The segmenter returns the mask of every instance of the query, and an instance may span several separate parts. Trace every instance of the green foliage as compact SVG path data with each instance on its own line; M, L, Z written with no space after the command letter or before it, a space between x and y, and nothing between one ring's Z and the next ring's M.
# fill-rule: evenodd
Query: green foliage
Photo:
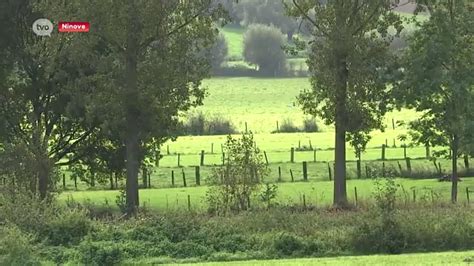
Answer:
M285 233L276 236L273 243L273 247L277 253L281 256L293 256L301 254L304 249L304 242L298 237L294 235Z
M268 75L276 76L285 71L286 65L286 57L282 48L285 42L285 40L281 32L273 26L269 26L258 24L254 24L249 26L244 35L244 58L246 62L259 66L259 71Z
M232 134L236 133L235 127L230 121L223 117L218 115L215 115L209 118L202 112L198 112L189 116L186 122L182 124L179 130L183 135L225 135Z
M60 214L49 219L45 227L40 233L40 236L45 237L50 245L57 246L65 246L76 245L82 241L82 239L92 231L92 223L86 212L82 210L73 209L69 209L62 212Z
M206 199L209 205L210 211L221 214L225 214L231 211L236 212L249 209L250 203L250 199L259 189L259 185L265 178L268 173L268 168L259 149L255 145L252 132L244 133L240 139L236 139L229 135L224 146L224 150L226 157L225 165L216 169L209 181L211 185L206 194Z
M274 201L276 199L278 190L278 186L276 184L272 184L266 183L264 187L262 189L259 196L260 196L260 200L265 204L267 209L268 209L271 207L275 204Z
M223 34L219 34L215 42L212 46L208 52L208 56L212 69L219 69L226 60L228 55L228 44L226 39L224 35Z
M0 229L0 265L25 266L41 265L37 255L37 248L34 244L34 238L32 235L25 233L15 226L7 225L9 226L2 226Z
M320 132L320 130L318 126L315 118L313 117L308 117L303 120L303 132L313 133L316 132Z
M387 178L382 181L379 179L374 180L376 185L374 193L375 203L375 211L370 215L364 218L356 228L353 234L353 244L359 251L366 252L378 252L394 254L401 253L405 248L406 242L405 235L400 224L399 217L396 216L396 203L398 184L397 186L392 178Z
M81 262L87 265L92 265L96 266L103 265L116 265L122 261L123 257L123 251L120 244L112 241L102 241L96 242L88 241L84 241L78 246Z
M285 118L279 127L279 132L286 133L291 133L298 132L301 130L296 126L295 126L292 120L287 118L286 120Z

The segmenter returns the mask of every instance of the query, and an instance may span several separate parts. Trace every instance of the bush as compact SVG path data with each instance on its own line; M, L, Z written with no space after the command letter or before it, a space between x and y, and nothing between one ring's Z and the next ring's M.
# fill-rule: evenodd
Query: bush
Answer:
M316 121L317 120L312 117L310 118L305 118L303 122L303 131L306 132L310 133L315 132L319 132L319 129Z
M225 165L220 167L216 168L209 180L210 184L215 185L208 188L206 196L206 200L209 205L209 211L220 214L225 214L230 211L237 212L247 210L250 204L250 198L259 190L259 186L268 173L268 168L259 149L255 147L252 132L243 134L241 139L236 139L229 135L227 141L224 145L224 150L227 156Z
M236 131L233 125L230 121L218 116L213 116L207 123L207 134L205 135L223 135L234 134L237 132Z
M212 249L208 247L192 241L183 241L174 245L172 250L171 251L171 255L176 258L192 258L197 257L208 256L213 253Z
M220 33L217 38L213 46L211 47L209 53L208 51L208 56L211 66L213 70L218 69L220 68L225 61L228 55L228 45L227 41L225 37L222 33Z
M216 115L209 119L205 117L205 115L201 112L197 113L189 116L187 122L181 125L180 133L183 135L225 135L237 133L232 123L228 120L222 117Z
M81 262L87 265L116 265L120 263L123 259L122 254L122 250L120 244L112 241L102 241L96 242L88 240L82 242L79 246L79 251Z
M23 232L16 226L6 226L0 229L0 265L41 265L37 257L36 252L36 248L33 243L34 239L33 236Z
M302 253L305 248L304 242L298 237L294 235L287 233L283 233L277 236L276 236L273 242L273 247L277 254L281 256L292 256L297 255Z
M355 229L353 247L357 250L364 252L371 252L397 254L402 252L405 248L406 244L405 236L400 225L400 223L396 216L396 211L395 207L396 201L396 194L398 187L392 177L381 181L375 179L375 190L374 195L376 209L363 220L360 223Z
M244 58L246 62L259 66L259 71L267 75L276 76L286 71L286 56L282 48L285 43L285 38L279 29L278 29L273 26L269 26L258 24L251 24L248 28L244 35Z
M288 119L285 119L281 124L279 127L279 132L284 133L293 133L300 132L301 130L293 124L292 120Z
M86 235L88 235L92 228L92 221L88 217L86 212L81 210L73 209L65 210L58 215L50 219L41 233L41 236L46 237L49 244L56 246L65 245L65 246L78 244Z

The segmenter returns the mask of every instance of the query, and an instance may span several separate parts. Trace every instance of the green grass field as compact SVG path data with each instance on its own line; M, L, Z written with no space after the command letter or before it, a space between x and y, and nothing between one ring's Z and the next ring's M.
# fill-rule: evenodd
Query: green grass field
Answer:
M345 256L330 258L296 259L275 260L249 261L223 262L199 263L191 264L197 266L215 266L219 265L240 266L268 266L272 265L299 266L322 265L345 265L349 266L378 265L474 265L474 251L464 251L461 252L420 253L397 255L382 255L360 256ZM135 263L131 262L129 263L135 265L148 264L152 264L154 260L152 259L148 259L141 262ZM189 264L173 264L176 265L191 265Z
M142 205L155 210L179 210L186 209L188 205L188 194L191 201L191 207L193 210L200 211L204 210L206 205L204 201L207 187L204 186L200 187L187 187L156 189L144 189L140 190L140 201ZM283 183L279 184L277 201L285 205L290 204L302 205L304 196L306 205L321 206L327 206L331 204L332 200L332 195L333 183L329 181L321 182L305 182ZM400 185L399 194L402 201L412 201L413 197L412 190L415 190L416 201L439 202L449 202L451 185L449 182L441 182L431 179L422 180L398 179L396 183ZM79 191L77 192L65 192L59 195L59 199L63 201L70 199L80 202L88 201L100 205L107 203L115 207L115 201L118 191ZM355 188L357 188L358 201L371 200L374 186L373 180L349 180L347 186L348 192L348 196L351 202L355 202ZM474 178L464 178L459 187L459 202L467 202L465 190L467 186L474 192ZM253 198L254 204L260 204L257 199ZM472 205L474 200L470 200Z

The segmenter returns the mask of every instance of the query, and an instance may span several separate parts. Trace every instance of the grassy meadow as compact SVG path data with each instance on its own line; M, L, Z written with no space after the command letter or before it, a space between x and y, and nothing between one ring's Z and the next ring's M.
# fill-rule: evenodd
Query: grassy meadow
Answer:
M342 265L353 266L376 265L471 265L474 261L474 251L464 251L460 252L421 253L397 255L382 255L360 256L343 256L331 258L297 259L271 260L238 261L232 262L218 262L200 263L192 264L196 266L215 266L219 265L232 266L265 266L276 265L295 266L328 265ZM149 264L153 263L153 259L148 259L143 261L143 264ZM142 263L138 262L139 263L130 263L130 265L139 265ZM186 264L172 264L175 265L188 265Z
M205 196L208 188L204 186L199 187L186 187L155 189L144 189L140 190L140 199L141 205L151 209L163 211L176 210L186 210L188 207L188 197L189 195L192 210L201 211L206 210ZM320 182L308 182L280 183L278 189L276 201L283 205L303 205L303 204L322 207L331 205L332 197L333 182L329 181L322 181ZM449 202L450 192L451 186L450 182L441 182L431 179L420 180L406 179L397 179L396 181L400 188L398 191L401 201L413 202L413 190L415 190L415 201L432 202ZM77 192L65 192L59 195L59 199L64 202L68 200L72 200L80 202L87 202L99 205L107 203L112 207L116 207L115 201L119 191L79 191ZM349 200L355 204L355 187L357 190L357 200L361 202L371 200L374 190L375 184L373 180L367 179L365 180L348 180L347 188ZM467 202L467 197L465 191L467 187L474 191L474 178L464 178L459 185L459 202ZM252 202L256 205L260 205L259 198L253 198ZM471 205L474 200L472 198Z

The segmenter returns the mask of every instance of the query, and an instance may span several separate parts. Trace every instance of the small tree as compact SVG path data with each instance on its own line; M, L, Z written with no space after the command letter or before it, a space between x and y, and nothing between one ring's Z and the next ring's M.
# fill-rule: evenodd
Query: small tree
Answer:
M244 35L244 58L246 62L257 65L259 67L259 71L267 75L275 75L280 73L286 69L286 56L282 48L285 43L285 39L281 31L273 26L269 26L258 24L251 24Z
M457 202L457 159L463 152L463 148L468 149L468 144L472 139L467 132L472 131L472 106L474 78L472 74L474 70L474 40L472 32L474 21L468 1L425 1L425 7L430 13L430 19L422 24L412 37L402 67L403 79L399 87L397 98L404 104L415 109L423 114L419 120L411 123L410 127L415 134L411 134L415 142L422 144L449 146L452 152L452 190L451 197L453 202Z
M207 193L207 199L210 211L220 214L225 214L230 211L237 212L247 210L250 204L250 199L253 194L259 192L260 184L269 171L261 153L259 149L254 146L253 133L242 134L242 138L236 139L229 135L224 146L224 150L227 157L225 161L225 165L216 169L210 179L211 186Z

